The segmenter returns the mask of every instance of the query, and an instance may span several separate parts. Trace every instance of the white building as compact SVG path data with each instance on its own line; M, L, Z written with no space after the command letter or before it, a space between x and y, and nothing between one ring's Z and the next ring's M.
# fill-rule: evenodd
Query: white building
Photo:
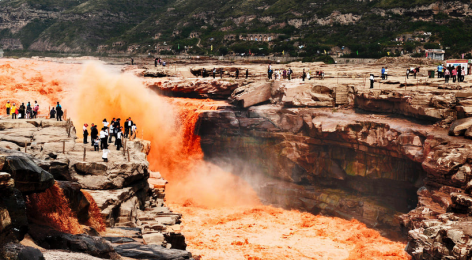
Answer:
M444 60L445 54L445 50L439 49L427 49L425 50L426 58L430 59L439 60Z

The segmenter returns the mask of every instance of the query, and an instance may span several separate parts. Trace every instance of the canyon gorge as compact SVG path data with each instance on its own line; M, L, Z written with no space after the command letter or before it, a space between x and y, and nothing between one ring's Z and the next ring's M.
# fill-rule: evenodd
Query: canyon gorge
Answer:
M468 82L447 86L435 79L407 80L403 78L404 63L389 64L391 74L389 81L377 82L374 89L366 88L365 75L382 64L357 66L308 63L274 64L276 68L291 67L295 72L293 81L265 79L265 65L219 62L218 69L224 70L223 79L197 77L202 67L211 72L215 61L177 62L168 68L153 68L140 59L140 65L130 66L116 60L105 62L50 58L33 60L0 59L1 105L8 100L17 103L38 100L41 106L40 118L11 120L2 113L0 121L0 191L2 195L0 241L4 246L0 255L6 259L59 259L68 253L68 259L467 259L471 257L469 218L471 204L470 137L472 122L468 117L471 92ZM81 145L83 124L99 124L114 117L123 119L130 116L139 128L136 136L126 142L125 152L112 149L108 163L101 161L101 152L94 152L90 145ZM47 109L58 101L67 109L66 121L59 122L47 118ZM325 79L299 80L302 69L326 71ZM247 78L235 79L235 70L250 70ZM21 258L29 254L37 258Z

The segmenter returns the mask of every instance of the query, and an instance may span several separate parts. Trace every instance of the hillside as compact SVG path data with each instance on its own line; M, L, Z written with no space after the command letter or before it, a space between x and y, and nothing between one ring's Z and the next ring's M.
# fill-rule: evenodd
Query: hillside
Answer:
M0 45L7 50L49 52L70 52L94 54L101 53L158 53L225 54L229 52L265 55L272 53L284 53L293 56L312 56L329 52L343 52L346 56L361 57L376 57L421 51L426 48L446 47L448 56L456 56L462 53L469 53L471 49L468 45L472 38L470 23L472 13L469 9L469 1L440 1L422 0L406 1L380 0L368 1L346 0L233 0L227 1L191 0L41 0L5 0L0 2Z

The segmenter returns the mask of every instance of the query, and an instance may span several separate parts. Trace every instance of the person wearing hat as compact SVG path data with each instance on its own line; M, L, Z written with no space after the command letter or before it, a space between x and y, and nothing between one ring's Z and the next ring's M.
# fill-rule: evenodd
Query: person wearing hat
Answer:
M87 140L89 134L88 131L87 126L88 128L88 124L84 124L83 129L83 139L84 137L83 143L86 144L88 143ZM93 144L93 140L92 138L92 142Z
M14 102L11 108L11 111L12 119L17 119L17 109L15 104Z
M11 108L10 101L7 101L6 106L6 114L9 115L10 115L10 110Z

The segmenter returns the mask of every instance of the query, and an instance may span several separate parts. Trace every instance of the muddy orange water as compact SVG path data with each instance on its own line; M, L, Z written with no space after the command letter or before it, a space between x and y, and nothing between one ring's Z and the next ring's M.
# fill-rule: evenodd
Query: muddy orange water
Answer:
M261 205L255 193L247 183L233 174L203 160L199 137L193 132L200 111L216 109L220 103L208 100L171 99L158 96L143 85L141 79L129 74L119 74L98 63L90 63L85 65L63 64L25 60L0 60L0 77L3 77L0 102L10 99L25 101L37 99L48 104L62 98L77 128L85 123L100 124L103 118L122 117L131 117L138 127L138 136L151 141L151 152L148 158L152 170L160 172L169 182L166 191L167 201L174 211L183 213L183 232L186 237L189 251L205 259L410 259L404 251L405 244L391 241L381 236L377 231L367 228L356 220L346 220L287 210Z

